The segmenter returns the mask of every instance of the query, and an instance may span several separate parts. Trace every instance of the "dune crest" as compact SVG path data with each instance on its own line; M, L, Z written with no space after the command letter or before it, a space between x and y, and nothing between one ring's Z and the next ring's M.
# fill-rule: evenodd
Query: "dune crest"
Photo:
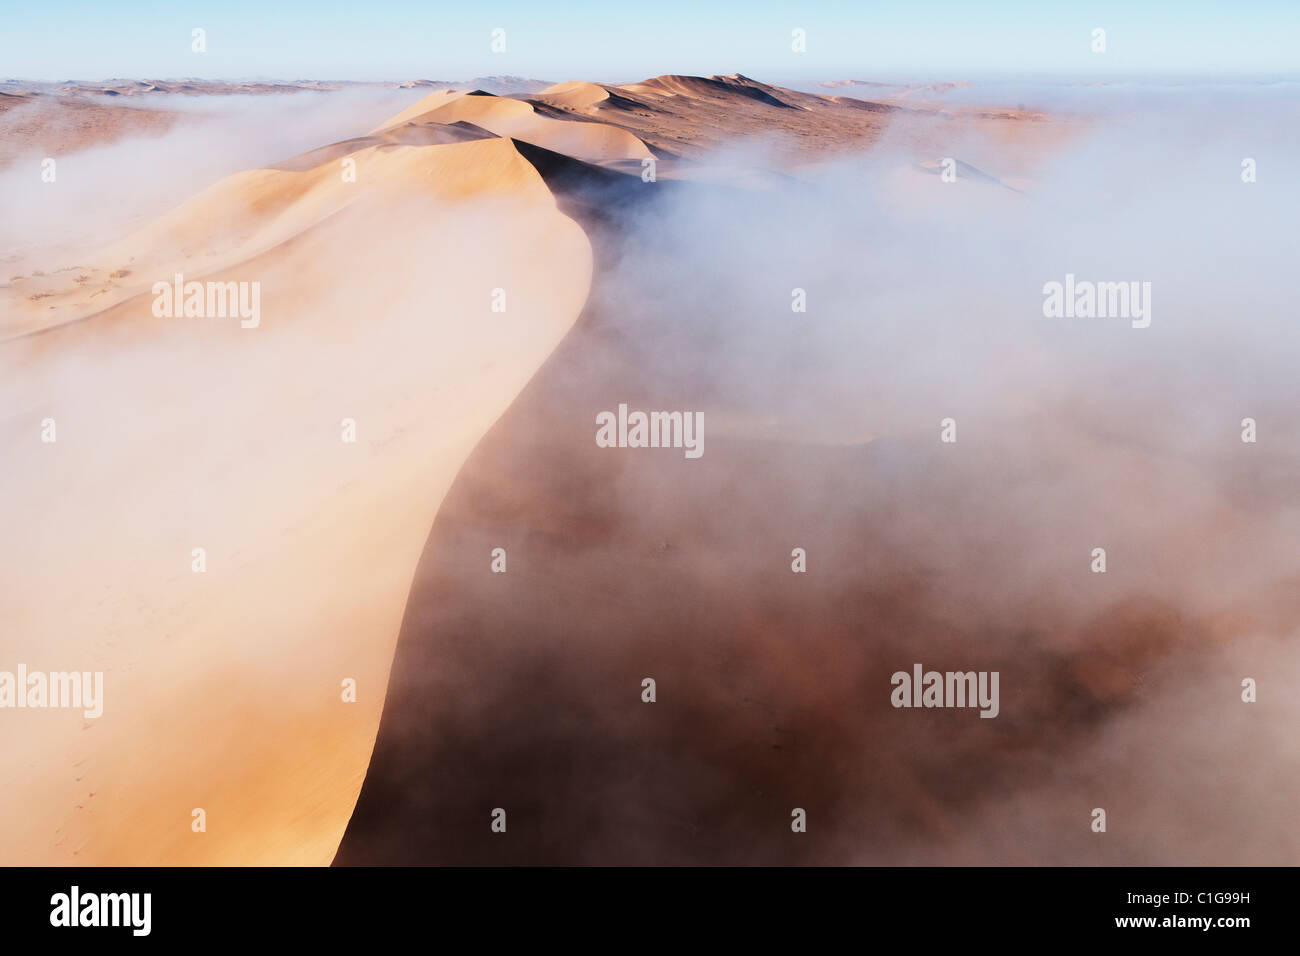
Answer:
M411 106L391 118L371 131L371 136L391 128L410 122L455 100L472 93L482 93L482 91L465 89L461 90L450 89L436 91L424 97Z
M574 109L582 109L610 99L610 93L605 87L586 81L571 81L556 84L536 94L536 98L552 104Z
M455 95L427 97L379 127L377 133L405 123L424 125L466 122L504 137L514 138L580 159L597 162L602 161L649 158L653 155L644 143L631 132L613 125L594 122L577 122L540 115L532 104L523 100L495 96L478 91L461 91ZM580 91L576 96L580 99L589 94Z
M395 202L400 197L426 197L445 200L515 195L547 203L550 192L508 140L496 139L420 147L381 143L349 153L355 164L356 182L343 180L338 163L327 158L308 170L253 169L225 178L94 257L95 264L0 289L7 317L0 329L0 339L74 322L148 292L155 281L169 281L178 270L193 276L232 269L317 226L355 203ZM41 294L31 297L39 283Z

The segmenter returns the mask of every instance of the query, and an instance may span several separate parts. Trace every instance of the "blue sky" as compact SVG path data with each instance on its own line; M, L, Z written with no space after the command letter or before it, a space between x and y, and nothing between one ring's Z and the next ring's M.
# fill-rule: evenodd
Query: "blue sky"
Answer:
M1142 74L1300 74L1300 0L1138 0L1079 2L1072 0L852 0L803 3L715 0L465 2L233 0L211 3L53 0L7 5L0 43L0 76L47 80L147 77L374 79L458 79L498 74L621 82L663 73L743 73L765 80L948 78L997 73L1114 77ZM1089 47L1093 27L1107 30L1107 53L1094 55ZM191 29L206 29L207 53L191 52ZM791 51L791 30L807 30L807 53ZM492 29L505 29L506 52L490 51Z

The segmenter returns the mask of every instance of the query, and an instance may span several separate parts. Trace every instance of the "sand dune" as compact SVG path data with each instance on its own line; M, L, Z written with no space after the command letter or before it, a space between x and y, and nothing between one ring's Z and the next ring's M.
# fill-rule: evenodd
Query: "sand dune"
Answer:
M903 107L894 103L805 93L767 84L739 74L704 77L666 75L620 86L579 83L560 84L532 95L531 100L581 119L596 120L626 130L655 151L661 159L684 158L699 161L718 151L752 144L766 155L764 162L787 168L826 159L888 141L925 160L950 155L957 144L972 149L995 138L999 143L996 160L1008 172L1025 176L1077 133L1077 124L1034 111L1016 109L995 111ZM977 165L995 160L992 154L965 157Z
M673 97L682 96L692 99L715 99L730 100L739 96L772 106L784 108L802 108L789 101L796 98L789 95L791 91L785 91L785 99L778 96L775 88L759 83L739 74L725 76L703 77L673 75L664 75L621 88L629 92Z
M610 99L609 89L594 83L583 81L572 81L554 85L538 92L534 97L550 104L573 109L582 109Z
M7 338L78 320L148 292L153 283L185 271L196 277L233 268L315 227L356 203L395 202L401 197L450 199L507 195L529 186L536 197L546 194L533 171L506 140L494 138L454 148L394 146L383 141L349 152L356 164L356 183L342 179L335 148L325 149L320 164L301 172L278 169L252 170L224 179L144 228L102 251L93 265L80 266L50 275L23 277L0 290L7 316L0 338ZM452 128L455 134L473 136L460 128Z
M22 311L18 331L47 330L0 344L4 469L0 598L6 622L0 657L36 668L104 670L106 702L98 721L62 711L6 711L0 758L11 771L0 804L0 858L9 863L326 863L332 855L361 781L380 712L392 649L412 570L437 504L468 452L564 335L584 301L590 277L590 244L508 139L429 146L375 145L355 151L357 182L344 182L333 159L305 171L255 170L226 179L83 267L95 280L77 285L66 272L57 291ZM154 318L150 285L176 272L190 279L261 283L261 325L245 330L235 318ZM341 680L358 681L358 703L341 702ZM207 833L191 833L191 809L207 811ZM39 441L45 417L57 423L56 443ZM490 311L494 288L507 290L507 311ZM356 421L356 444L341 441L344 418ZM206 548L206 572L191 571L195 547ZM6 306L26 301L19 282Z
M482 139L493 138L494 134L468 123L422 126L411 122L388 129L379 135L369 135L339 142L315 149L276 164L271 168L292 171L305 171L373 146L398 145L438 145Z
M424 97L411 106L391 118L371 132L372 134L381 132L389 128L408 123L453 101L470 94L472 90L458 90L452 89L436 91Z
M637 137L623 129L602 123L563 121L540 115L532 104L521 100L494 96L477 90L433 94L394 117L376 131L382 131L407 122L419 124L467 122L502 136L512 137L581 159L595 161L649 158L652 154Z

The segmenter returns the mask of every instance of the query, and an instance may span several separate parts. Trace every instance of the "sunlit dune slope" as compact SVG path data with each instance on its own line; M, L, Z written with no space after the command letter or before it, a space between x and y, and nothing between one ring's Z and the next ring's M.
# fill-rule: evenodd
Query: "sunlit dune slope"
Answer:
M508 139L494 138L442 145L377 145L354 151L356 182L345 180L335 158L303 171L253 170L225 179L83 266L93 282L62 272L55 293L31 302L6 289L7 334L46 329L0 342L0 438L6 451L0 520L1 661L34 669L104 671L105 700L98 720L70 710L7 710L0 760L8 770L0 801L0 861L23 864L321 864L330 861L353 805L372 746L411 573L443 494L468 453L564 336L585 301L591 275L591 244ZM186 279L259 284L260 322L244 329L238 317L157 318L150 287L178 273ZM356 703L342 700L343 681L356 681ZM40 441L45 420L56 423L56 442ZM191 830L196 808L206 813L206 833Z

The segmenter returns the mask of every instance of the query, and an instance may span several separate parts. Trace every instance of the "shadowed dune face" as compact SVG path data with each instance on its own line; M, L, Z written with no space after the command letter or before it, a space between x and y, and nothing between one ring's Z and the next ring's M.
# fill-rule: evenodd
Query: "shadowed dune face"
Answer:
M1138 142L1102 135L1044 175L1044 188L1027 198L979 181L935 198L933 180L896 177L889 162L852 164L761 195L694 184L622 185L539 164L594 237L598 277L579 325L469 459L438 514L413 582L371 766L335 863L482 864L531 863L1294 863L1300 853L1289 797L1300 780L1294 740L1300 564L1294 545L1300 525L1293 337L1284 319L1289 295L1278 240L1287 228L1275 205L1203 185L1214 163L1169 126ZM1041 285L1069 269L1154 279L1158 304L1151 328L1043 318ZM594 416L623 402L633 409L703 410L706 452L694 461L677 450L597 448ZM891 674L924 668L1001 673L1000 715L891 707ZM1234 282L1181 280L1189 262L1213 261L1226 233L1250 247ZM1135 182L1124 166L1179 148L1180 171ZM1275 431L1269 443L1240 442L1241 409L1258 409ZM1252 308L1225 340L1222 318L1243 286ZM1272 688L1253 705L1240 701L1245 676ZM959 442L940 443L940 419L955 416ZM790 313L793 286L808 289L809 312ZM791 809L807 810L808 833L791 833ZM1094 807L1108 811L1108 834L1090 831ZM1096 546L1109 551L1107 574L1089 568ZM791 573L794 547L807 550L808 573ZM507 573L491 573L492 549L506 549ZM491 832L493 809L507 811L508 833ZM656 680L657 702L641 701L643 678Z
M968 493L956 479L899 482L889 472L919 468L948 474L947 464L902 448L818 450L719 440L702 459L620 469L582 439L529 444L541 423L512 412L472 461L443 507L407 610L375 754L337 863L1031 863L1290 859L1293 842L1239 844L1206 824L1218 810L1263 810L1243 825L1283 839L1290 816L1282 790L1258 791L1262 754L1286 753L1275 723L1261 741L1257 722L1233 704L1237 688L1213 653L1235 630L1182 612L1163 594L1045 592L1014 610L999 605L1000 591L1028 574L1014 557L1041 547L1025 530L955 540L942 526L961 523ZM1001 716L981 721L970 711L912 712L889 707L890 674L915 662L941 667L1001 670ZM1099 847L1087 828L1087 813L1102 804L1121 820L1123 840ZM807 577L795 576L776 542L800 542L819 565ZM1280 646L1250 661L1262 673L1294 675ZM787 827L792 807L804 807L816 825L797 838ZM488 578L484 569L495 546L509 553L509 573ZM499 806L509 811L508 840L489 832L489 812ZM911 516L923 508L937 527L918 536ZM1151 771L1161 756L1202 772ZM644 677L657 680L657 703L638 700ZM1194 708L1217 689L1223 701L1206 717ZM1290 701L1271 701L1262 719L1285 717ZM1199 716L1179 729L1179 707ZM1010 478L985 466L982 480ZM1292 765L1277 782L1295 782ZM1109 748L1107 734L1129 738Z

